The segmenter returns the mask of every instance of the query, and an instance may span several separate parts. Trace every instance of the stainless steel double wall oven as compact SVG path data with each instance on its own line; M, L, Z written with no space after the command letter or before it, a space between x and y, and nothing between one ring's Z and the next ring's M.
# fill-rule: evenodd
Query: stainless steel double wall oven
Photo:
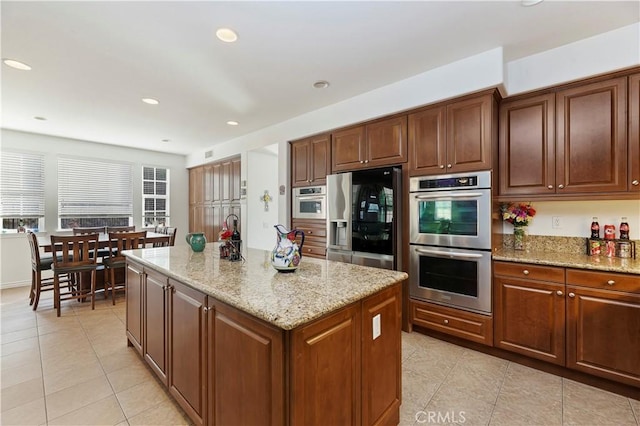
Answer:
M491 314L491 171L485 171L429 177L415 177L410 179L410 295L414 298L485 314Z

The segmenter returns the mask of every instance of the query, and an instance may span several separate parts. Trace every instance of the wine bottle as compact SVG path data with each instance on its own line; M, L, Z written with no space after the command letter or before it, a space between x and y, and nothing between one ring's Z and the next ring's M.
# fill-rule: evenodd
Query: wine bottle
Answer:
M229 260L233 261L237 261L241 259L241 237L239 232L237 228L237 219L234 219L233 224L233 231L231 237L232 250Z

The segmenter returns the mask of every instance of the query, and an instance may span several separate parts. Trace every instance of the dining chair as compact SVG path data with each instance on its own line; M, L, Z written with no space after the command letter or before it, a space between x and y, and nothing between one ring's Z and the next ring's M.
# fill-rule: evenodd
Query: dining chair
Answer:
M103 264L105 267L105 281L104 285L105 297L108 297L108 292L111 290L112 302L115 306L115 293L117 289L124 289L126 293L126 279L120 283L116 283L116 270L120 268L122 269L126 268L126 259L122 252L124 250L130 250L140 248L144 248L145 245L146 231L141 231L137 232L109 232L109 256L103 259Z
M106 229L106 233L108 234L114 232L131 232L135 231L135 226L107 226Z
M177 228L175 227L166 227L163 233L170 236L169 246L174 246L175 242L176 232L177 234Z
M57 310L57 316L60 317L61 307L61 301L76 299L83 302L90 295L92 311L95 307L95 291L98 266L96 259L97 250L99 242L99 234L93 233L70 236L63 236L51 235L52 256L53 260L52 266L54 286L54 305ZM73 290L61 296L60 284L65 276L75 276ZM91 277L88 287L84 278L87 274Z
M73 228L73 235L98 234L102 234L106 233L106 227L102 226L103 227L77 227ZM109 254L107 249L98 249L97 254L98 258L102 259L108 256Z
M42 272L51 270L53 262L53 255L49 253L41 255L36 234L28 230L27 236L30 248L31 256L31 278L30 301L34 311L37 309L42 291L50 291L54 289L54 282L53 277L42 278ZM65 284L65 288L69 286L70 279L68 275L61 277L60 282ZM55 299L54 306L55 308Z

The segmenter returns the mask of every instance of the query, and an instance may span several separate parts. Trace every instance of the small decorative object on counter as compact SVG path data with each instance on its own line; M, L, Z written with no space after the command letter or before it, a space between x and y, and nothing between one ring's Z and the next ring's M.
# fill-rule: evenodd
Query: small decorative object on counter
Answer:
M514 228L514 250L526 250L526 246L527 228L526 226L518 226Z
M586 253L589 255L594 256L596 261L598 256L616 257L623 258L636 258L636 242L631 240L611 239L595 239L587 238L587 248Z
M616 251L616 245L615 241L609 240L608 240L605 242L606 246L606 256L609 257L615 257Z
M623 217L621 218L620 229L620 239L627 240L629 240L629 226L627 221L627 217Z
M597 217L593 217L592 219L591 228L591 238L594 238L599 239L600 237L600 228Z
M274 227L277 232L277 243L271 254L271 262L273 267L280 272L293 272L298 268L302 255L301 249L302 249L304 242L304 232L300 230L295 230L289 231L281 225L275 225ZM299 247L295 240L297 235L301 235L301 241Z
M616 252L617 257L624 258L631 258L632 256L632 246L631 242L625 241L620 241L617 245L617 254Z
M530 221L535 216L536 211L530 203L510 203L501 205L501 211L503 220L514 225L514 250L526 250L527 227Z
M609 225L609 224L604 226L604 239L608 240L612 240L615 239L615 225Z
M186 241L190 246L194 252L202 252L206 245L206 239L203 232L199 232L195 233L188 233L185 237Z
M228 216L234 216L233 225L233 229L230 242L231 244L229 258L230 261L239 261L242 259L241 250L241 237L239 232L237 228L238 222L238 217L232 214Z
M589 242L589 254L592 256L598 256L601 254L602 250L602 241L598 239L590 239Z
M19 225L17 229L17 232L20 233L25 233L26 231L26 229L24 225L24 222L21 218L19 221Z

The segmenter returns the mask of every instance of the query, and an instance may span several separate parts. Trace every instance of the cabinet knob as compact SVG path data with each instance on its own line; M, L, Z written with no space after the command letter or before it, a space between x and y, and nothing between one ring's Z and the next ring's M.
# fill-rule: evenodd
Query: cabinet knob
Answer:
M563 294L563 292L559 290L555 293L559 296L562 296Z
M558 185L559 190L560 189L563 189L565 187L563 186L565 185L562 184Z
M370 160L365 160L364 163L368 163L369 161Z
M640 184L640 181L636 179L632 181L632 185L637 186Z
M449 324L449 320L447 319L446 319L442 322L445 324Z
M204 307L203 310L204 313L207 313L213 308L209 307Z
M364 161L362 160L360 160L360 164L364 164Z
M439 167L440 169L444 169L444 165L440 165Z
M307 231L307 234L312 234L312 231Z
M575 293L571 292L567 294L569 295L568 296L572 298L576 297L575 296Z
M611 286L615 284L615 281L613 280L609 280L608 279L607 284Z
M548 185L547 189L548 188L550 190L552 190L554 188L553 185Z
M452 168L452 164L447 164L447 168Z
M310 252L313 250L310 248L306 251Z
M523 272L524 275L529 275L530 272L529 271L525 269Z

